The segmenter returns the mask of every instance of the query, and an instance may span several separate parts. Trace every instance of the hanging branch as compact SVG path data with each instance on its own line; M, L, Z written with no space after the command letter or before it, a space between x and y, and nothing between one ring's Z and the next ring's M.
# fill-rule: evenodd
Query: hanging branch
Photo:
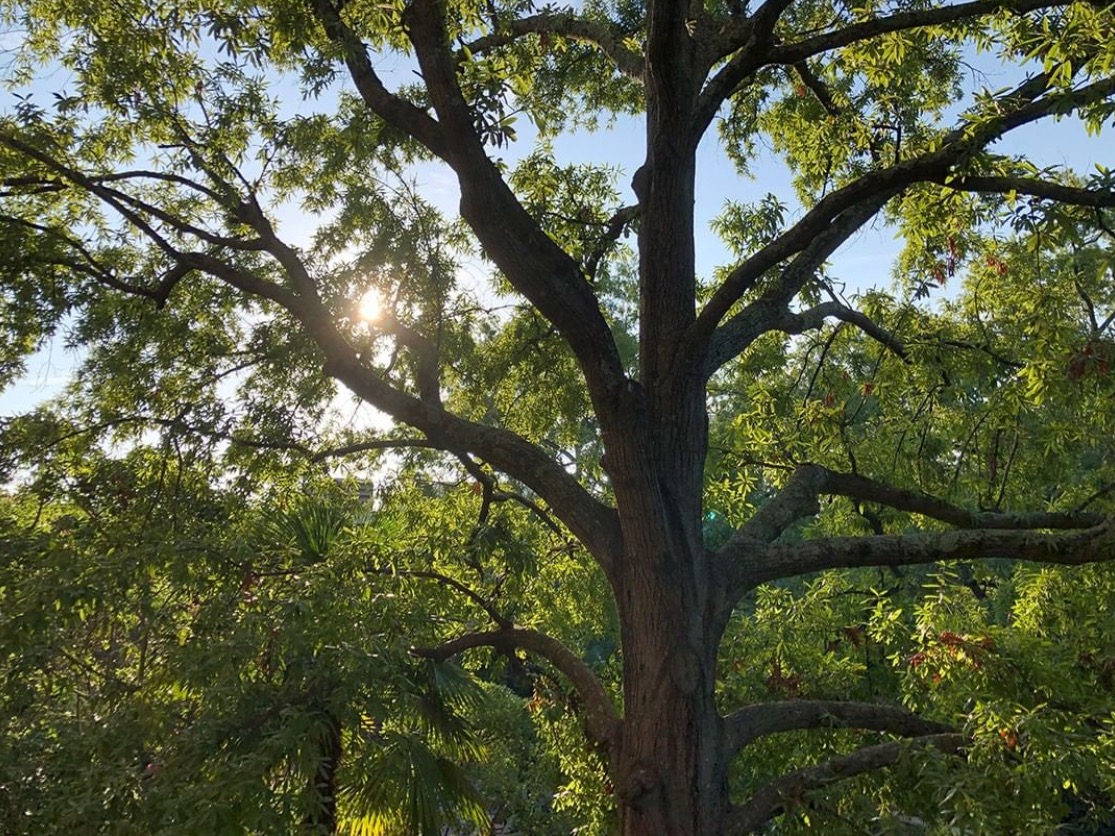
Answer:
M521 627L510 627L491 632L467 634L436 647L414 648L411 652L421 657L444 661L467 650L485 646L507 651L521 649L537 654L551 663L573 686L584 705L587 730L590 736L614 755L620 738L621 720L609 696L591 668L560 641L538 631Z
M743 804L734 807L729 815L724 832L730 836L754 832L768 821L804 802L807 793L820 790L859 775L892 766L912 750L919 748L932 748L949 755L961 754L967 742L965 736L958 734L935 734L913 738L908 741L896 741L863 748L847 755L835 758L818 765L797 770L772 781L762 787Z

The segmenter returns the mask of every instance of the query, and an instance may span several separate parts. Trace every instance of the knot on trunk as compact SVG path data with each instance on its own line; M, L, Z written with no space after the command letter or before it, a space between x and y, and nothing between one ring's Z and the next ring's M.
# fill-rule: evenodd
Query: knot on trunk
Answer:
M684 647L673 654L671 669L671 675L675 684L681 692L687 695L691 695L697 690L700 679L700 659L697 653L690 648Z
M657 769L645 764L636 764L628 773L619 789L618 795L623 802L629 806L637 808L645 807L658 793L661 782L661 778Z

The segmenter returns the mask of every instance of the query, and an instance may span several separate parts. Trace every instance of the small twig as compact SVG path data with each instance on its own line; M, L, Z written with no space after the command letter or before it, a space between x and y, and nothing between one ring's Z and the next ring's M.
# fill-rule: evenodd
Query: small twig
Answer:
M791 66L804 86L814 94L826 112L833 116L839 116L841 112L835 103L830 93L818 77L814 74L805 61L798 61Z
M451 588L465 596L475 604L485 611L493 621L503 630L508 630L512 628L513 622L501 614L492 604L473 589L451 577L439 572L431 570L417 570L397 569L390 567L385 567L371 570L379 574L428 579Z

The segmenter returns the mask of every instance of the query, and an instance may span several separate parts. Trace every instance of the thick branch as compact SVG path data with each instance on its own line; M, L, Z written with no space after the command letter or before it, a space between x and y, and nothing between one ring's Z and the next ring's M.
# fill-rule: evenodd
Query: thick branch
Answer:
M355 351L338 331L330 313L318 301L299 298L291 301L290 311L304 326L326 355L326 371L367 402L402 422L411 425L425 434L433 446L456 453L474 452L508 475L526 485L546 502L607 571L618 548L619 534L614 510L592 497L576 479L538 447L513 432L469 421L446 411L437 403L417 398L400 391L365 366Z
M894 567L943 561L994 557L1026 560L1072 566L1115 560L1115 527L1110 520L1094 527L1069 533L1043 533L1027 530L983 529L881 536L825 538L796 543L775 543L753 556L749 565L743 568L744 588L751 588L765 582L828 569L889 566Z
M461 190L461 213L491 258L511 284L531 302L545 318L552 322L573 350L588 384L588 389L602 421L608 421L614 407L614 397L626 381L616 345L592 289L575 260L553 241L521 205L484 149L474 126L473 115L461 92L456 75L457 62L450 49L437 0L416 0L407 13L409 32L433 103L447 136L445 157L456 173Z
M818 765L797 770L772 781L761 788L743 804L733 808L726 823L725 834L743 834L755 831L766 822L802 802L806 793L824 788L856 776L893 765L905 754L915 747L931 747L949 755L961 753L966 743L966 738L960 734L934 734L903 741L898 741L866 747Z
M299 322L325 355L325 370L367 402L425 434L434 446L457 453L474 452L539 495L608 572L618 548L620 536L615 511L594 498L573 476L538 447L511 431L465 420L445 411L436 397L436 365L415 334L397 334L417 355L422 398L415 398L392 386L364 364L358 352L338 329L334 314L321 301L314 279L297 251L279 239L253 195L234 206L237 219L258 231L266 251L276 259L285 272L293 290L260 277L258 272L242 269L209 252L181 252L104 185L15 137L0 134L0 142L40 163L117 210L139 232L150 240L178 266L163 279L177 281L182 271L196 270L209 274L248 295L268 299L285 309ZM481 227L501 241L510 243L522 260L516 273L542 299L537 306L564 326L583 363L594 396L608 405L608 394L625 379L609 328L575 263L539 230L510 192L482 150L478 150L496 186L484 174L471 186L483 192L495 187L504 190L498 206L508 213L491 210ZM530 239L529 230L542 237L542 244ZM548 255L540 261L534 255L539 248Z
M772 734L790 731L823 728L851 728L885 732L904 737L912 737L953 732L953 728L945 724L927 720L901 707L881 704L846 701L814 700L793 700L748 705L726 717L724 738L727 756L732 757L743 748L759 738Z
M856 474L839 473L817 464L801 465L778 494L758 510L718 552L725 572L732 579L726 601L731 608L743 593L769 580L826 569L860 566L896 566L950 559L989 557L1021 558L1072 565L1115 558L1115 550L1105 543L1107 524L1102 516L1081 511L1023 513L972 511L922 492L902 489ZM835 538L794 543L774 543L796 521L818 513L820 495L839 495L929 517L965 530L958 532ZM1036 531L1052 529L1075 532L1070 535L1041 534Z
M592 497L576 479L535 445L509 431L464 420L445 411L435 396L429 358L418 358L425 398L415 398L391 386L364 365L356 350L339 331L334 317L317 295L315 282L296 251L279 240L253 201L241 207L244 222L254 226L298 292L293 292L208 253L169 251L181 270L195 269L213 276L248 295L272 300L300 321L326 356L325 370L367 402L426 434L432 445L452 452L475 451L508 475L526 485L547 502L607 571L617 548L619 535L614 511ZM111 195L106 196L102 187L89 187L87 178L48 159L47 163L71 180L114 206ZM142 233L166 248L165 241L148 225L125 213Z
M1070 530L1092 528L1104 522L1102 515L1073 512L1043 512L1021 513L978 511L974 512L926 493L901 489L879 481L855 474L837 472L815 465L808 465L821 471L818 488L820 493L844 496L876 503L900 510L918 514L965 529L1031 530L1038 529Z
M740 552L744 544L764 544L772 542L799 519L820 513L818 498L822 491L826 470L820 467L807 465L797 468L785 485L777 494L760 508L722 548L722 554L734 556Z
M209 256L190 254L188 264L211 274L248 293L265 296L279 303L306 328L308 334L326 355L325 370L368 403L427 435L431 446L457 453L473 451L543 498L607 571L617 548L619 535L614 510L592 497L576 479L538 447L511 431L465 420L446 411L436 398L416 398L399 390L365 366L357 352L338 329L334 318L314 291L312 279L294 250L283 245L278 257L296 285L305 288L298 296Z
M699 135L705 131L724 101L736 91L744 81L764 66L779 65L801 68L805 60L816 55L888 33L968 20L1006 10L1022 13L1038 9L1068 5L1072 0L983 0L879 17L795 42L778 43L772 39L773 27L779 16L790 3L785 0L767 0L753 18L729 27L712 52L713 63L723 57L735 53L708 83L702 92L694 125ZM813 87L804 75L802 80L815 91L827 110L833 111L824 94Z
M368 57L366 47L342 19L337 9L330 0L312 0L312 8L330 40L341 49L345 63L357 89L366 105L388 123L417 140L438 157L444 158L446 153L441 126L425 111L412 103L390 92L377 75Z
M467 45L468 52L478 54L509 44L524 36L533 34L558 36L589 43L597 47L614 62L620 72L632 78L641 80L645 69L642 55L628 48L623 41L623 34L605 23L579 17L571 11L539 14L503 23L499 31L476 39Z
M823 198L791 228L760 249L744 262L732 270L702 311L687 337L688 342L699 344L710 339L716 326L733 305L769 271L780 263L810 248L832 252L882 206L880 195L892 196L924 175L918 170L938 167L947 170L943 155L939 153L870 173ZM860 204L871 208L871 214L861 220L860 213L851 211ZM850 213L846 223L841 224L838 220L846 212ZM716 356L735 356L721 349ZM780 309L789 298L781 300Z
M312 456L312 460L316 462L367 452L389 450L404 448L442 449L427 439L402 439L376 439L360 442L356 442L338 447L316 451Z
M726 28L721 37L709 48L705 57L706 69L730 54L735 53L727 63L717 71L701 91L694 113L693 130L697 138L703 136L725 100L736 91L743 82L768 62L771 49L775 46L774 28L783 12L792 4L793 0L766 0L750 18L739 18Z
M974 0L974 2L937 6L916 11L902 12L853 24L837 30L781 45L771 52L770 59L772 63L793 64L818 54L843 47L889 33L964 21L1005 11L1021 14L1032 11L1070 5L1073 0Z
M731 357L736 356L763 334L773 330L796 335L821 328L828 319L834 318L853 325L888 349L901 359L906 360L908 356L905 346L899 339L864 314L836 301L824 302L798 313L787 311L777 314L776 307L765 299L749 306L719 329L709 350L709 368L720 367Z
M561 642L543 633L527 628L514 627L483 633L468 634L434 648L415 648L413 652L417 655L438 660L445 660L473 648L487 646L507 651L523 649L543 657L571 682L583 703L588 733L594 740L610 749L617 743L621 720L611 700L599 680L589 666Z
M759 299L749 304L710 335L704 361L706 375L710 376L732 358L737 356L761 335L772 330L782 330L781 325L792 328L797 324L807 325L808 321L795 320L787 306L833 252L857 230L870 220L902 187L894 186L829 220L823 219L823 213L818 214L816 225L807 222L812 212L787 233L762 249L729 276L705 309L687 336L687 349L696 352L705 329L714 325L713 316L719 305L735 303L729 296L743 293L761 279L764 273L784 258L796 255L782 272L777 283ZM825 316L839 314L837 307L821 308ZM848 311L858 326L867 320ZM897 341L887 337L885 341L897 348ZM809 240L802 237L806 229L812 231ZM880 336L886 333L876 327L875 332ZM822 208L823 200L813 210ZM726 296L717 302L722 292Z
M757 512L740 530L737 536L741 544L770 543L796 521L819 512L818 497L822 495L837 495L880 504L898 510L914 513L964 529L1023 531L1042 529L1077 530L1092 528L1101 524L1104 518L1100 515L1081 512L1038 512L1024 513L972 511L923 492L903 489L861 475L837 472L816 464L807 464L797 468L784 488ZM735 550L730 539L722 551L726 554Z

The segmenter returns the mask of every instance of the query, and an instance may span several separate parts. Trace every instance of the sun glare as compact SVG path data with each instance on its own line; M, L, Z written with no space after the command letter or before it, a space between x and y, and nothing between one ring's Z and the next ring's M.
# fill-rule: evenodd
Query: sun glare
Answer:
M359 313L360 319L366 322L374 321L379 318L381 311L381 299L377 289L371 288L364 293L359 302Z

